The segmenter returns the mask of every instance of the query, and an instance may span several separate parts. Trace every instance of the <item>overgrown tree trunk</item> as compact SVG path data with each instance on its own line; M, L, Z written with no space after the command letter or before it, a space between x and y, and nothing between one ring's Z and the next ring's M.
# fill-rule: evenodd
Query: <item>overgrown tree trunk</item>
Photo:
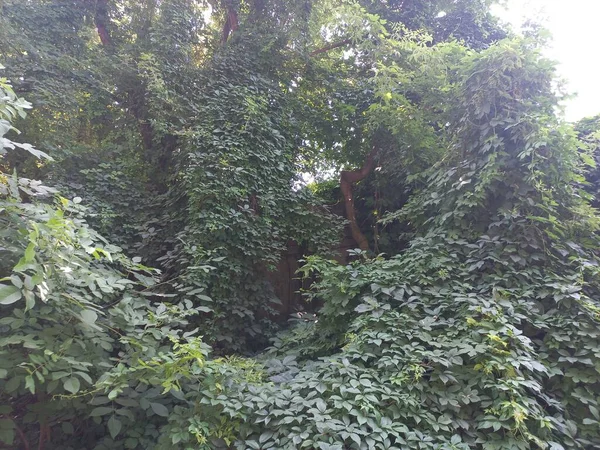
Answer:
M95 5L94 20L101 43L106 47L112 45L107 25L108 19L108 0L97 0Z
M225 2L226 14L225 20L222 32L222 43L225 44L232 33L236 31L239 27L239 23L238 14L234 6L229 2Z
M363 179L373 170L374 164L374 159L378 149L374 146L366 159L363 165L359 170L349 171L342 171L340 178L340 186L346 210L346 216L350 224L352 236L361 250L367 251L369 248L368 240L361 230L357 222L353 194L353 184Z
M136 75L132 75L135 79L128 77L121 87L127 98L125 100L129 111L136 121L143 147L149 161L155 166L150 175L150 182L161 194L167 190L167 180L171 159L171 155L177 145L177 137L169 134L156 139L155 131L150 119L146 99L147 93L145 83ZM109 23L108 0L97 0L95 3L94 20L101 43L107 49L112 49L113 44L108 27ZM156 1L147 4L148 12L141 24L138 39L144 39L148 34L151 24L151 18L156 7Z

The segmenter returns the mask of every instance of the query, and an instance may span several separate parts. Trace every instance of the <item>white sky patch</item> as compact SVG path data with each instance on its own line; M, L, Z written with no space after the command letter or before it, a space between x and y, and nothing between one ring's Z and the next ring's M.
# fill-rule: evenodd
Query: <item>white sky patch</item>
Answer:
M566 108L566 120L576 121L584 117L600 114L600 59L597 52L600 42L598 35L598 21L600 17L600 0L507 0L507 8L495 7L493 12L514 26L517 31L527 19L532 19L543 24L553 35L553 42L545 54L559 63L559 76L567 80L567 87L570 93L576 93L576 97L565 102Z

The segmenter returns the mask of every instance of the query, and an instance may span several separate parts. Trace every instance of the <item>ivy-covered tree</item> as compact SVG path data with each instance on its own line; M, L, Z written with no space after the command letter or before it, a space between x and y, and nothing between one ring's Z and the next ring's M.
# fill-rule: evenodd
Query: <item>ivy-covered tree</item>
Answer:
M98 448L102 445L123 445L124 439L114 441L124 427L130 428L129 441L143 447L153 445L150 436L164 421L166 408L162 402L141 400L148 394L152 400L153 391L113 386L108 397L98 398L102 383L116 371L124 371L146 357L169 366L159 355L170 353L174 346L178 355L191 354L197 362L204 359L209 348L192 332L183 333L189 317L200 312L190 301L177 305L151 301L158 271L141 265L139 257L130 259L88 226L83 218L85 211L78 196L71 201L58 195L56 189L47 187L40 182L5 172L0 164L0 285L0 442L9 448ZM7 152L25 150L37 157L49 157L30 145L12 140L16 130L10 125L17 116L23 117L30 104L17 96L5 79L0 79L0 157L4 158ZM143 409L153 418L141 420L139 414ZM162 380L167 391L176 380ZM177 368L183 369L186 362L176 361Z
M237 448L481 448L486 449L593 448L599 445L598 416L598 289L596 217L578 193L580 157L573 132L553 115L556 102L552 89L553 69L529 41L504 41L480 54L464 53L456 89L455 115L446 159L428 170L428 186L415 195L404 209L383 220L409 217L418 231L407 252L389 259L360 260L346 267L314 257L303 270L320 272L321 279L313 288L326 301L317 321L308 327L304 324L278 343L280 358L266 362L273 385L240 385L228 396L212 399L239 424ZM229 406L237 401L245 407L233 412ZM324 351L331 356L312 359Z

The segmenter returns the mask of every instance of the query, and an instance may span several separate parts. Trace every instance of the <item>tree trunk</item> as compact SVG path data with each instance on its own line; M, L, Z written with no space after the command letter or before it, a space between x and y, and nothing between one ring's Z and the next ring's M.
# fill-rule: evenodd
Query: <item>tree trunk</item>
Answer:
M127 78L120 87L120 91L126 93L125 105L127 105L129 112L136 121L142 144L148 159L155 167L150 176L150 183L161 193L166 192L167 188L168 175L171 163L171 155L177 145L177 137L169 134L165 135L158 139L150 119L146 98L146 85L137 75L132 75L135 79ZM107 0L97 0L95 3L94 20L101 43L107 49L112 49L113 44L108 29L109 20ZM151 21L157 1L151 1L147 6L149 10L140 27L138 39L142 39L147 35L151 25ZM234 28L237 28L237 15L235 15L235 24ZM228 21L234 20L228 17Z
M94 20L101 43L106 47L110 46L112 44L108 30L107 26L108 18L108 4L107 0L96 0L96 8L94 14Z
M340 186L344 201L346 212L346 216L350 224L352 236L361 250L366 251L369 249L369 245L368 240L361 230L357 222L353 194L353 184L363 179L373 170L374 164L374 158L377 152L376 147L373 147L366 159L363 165L359 170L351 171L342 171L340 178Z
M222 43L225 44L232 33L236 31L239 27L239 21L237 12L231 4L227 4L226 9L226 14L225 21L222 32Z

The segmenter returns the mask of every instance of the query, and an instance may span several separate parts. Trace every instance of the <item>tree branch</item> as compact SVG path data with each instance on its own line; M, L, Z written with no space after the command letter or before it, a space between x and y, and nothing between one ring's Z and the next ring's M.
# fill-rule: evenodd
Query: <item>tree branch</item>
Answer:
M23 449L26 450L30 450L30 444L21 428L13 421L16 430L23 444Z
M351 43L351 39L345 39L345 40L334 43L328 45L313 51L309 53L309 56L315 56L319 54L324 53L337 48L347 45Z
M39 441L38 450L43 450L45 446L46 442L46 441L50 436L49 426L46 424L40 423L40 434Z
M9 416L2 414L0 414L0 418L5 418L9 420L13 423L15 429L19 437L23 444L23 450L30 450L30 444L25 435L23 431L19 426L16 421ZM9 448L6 444L6 446L1 443L0 444L0 448Z

